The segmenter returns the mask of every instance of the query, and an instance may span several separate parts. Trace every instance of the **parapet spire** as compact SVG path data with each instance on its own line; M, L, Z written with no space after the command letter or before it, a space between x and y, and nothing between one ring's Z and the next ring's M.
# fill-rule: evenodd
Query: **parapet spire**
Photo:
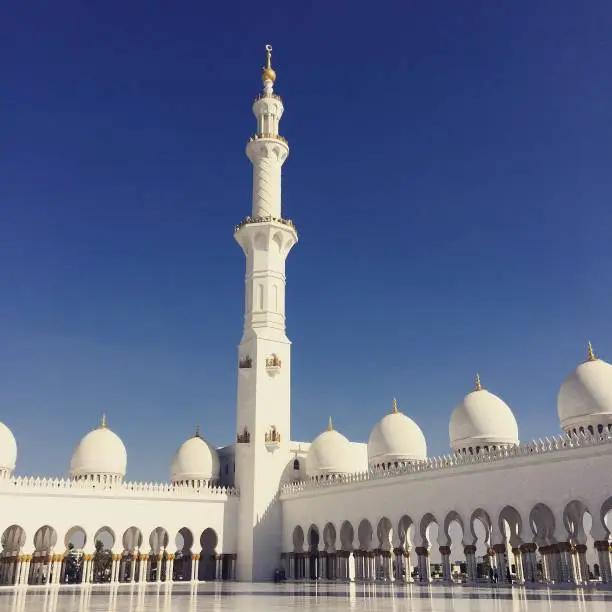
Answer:
M588 341L587 346L587 361L593 361L597 360L597 356L594 352L592 345L590 341Z
M101 419L100 428L104 429L105 428L107 427L106 415L107 414L103 413Z
M392 407L392 414L396 414L399 412L398 407L397 399L395 398L393 398Z
M478 371L476 374L475 381L475 391L479 391L483 390L483 389Z
M262 80L266 91L272 91L272 86L276 79L276 74L271 64L272 48L270 44L265 44L266 56L266 66L262 70Z
M327 431L333 431L333 427L332 418L330 415L328 422Z

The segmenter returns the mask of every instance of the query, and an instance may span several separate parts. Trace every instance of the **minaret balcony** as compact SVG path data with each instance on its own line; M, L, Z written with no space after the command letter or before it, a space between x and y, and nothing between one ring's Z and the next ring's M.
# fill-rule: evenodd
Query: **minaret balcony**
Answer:
M295 230L295 226L292 220L288 219L279 218L270 216L260 217L254 217L248 216L241 221L238 225L234 226L234 233L238 232L241 228L245 226L250 224L265 223L273 222L282 224L287 226Z
M266 370L270 376L276 376L280 371L282 366L282 362L280 358L274 353L271 357L267 358L265 362Z
M249 143L259 140L275 140L284 144L288 147L288 142L285 138L278 134L268 133L259 133L254 135L249 139Z
M265 435L265 444L266 448L269 452L273 452L275 450L280 446L281 440L281 436L274 425L269 430Z
M270 92L263 91L254 98L254 102L257 102L262 99L269 98L275 99L281 102L282 102L282 97L277 94Z

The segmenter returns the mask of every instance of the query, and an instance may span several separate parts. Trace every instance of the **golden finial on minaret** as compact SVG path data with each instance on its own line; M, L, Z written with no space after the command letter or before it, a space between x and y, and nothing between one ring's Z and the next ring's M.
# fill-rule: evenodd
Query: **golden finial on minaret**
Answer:
M200 435L200 428L198 424L197 426L196 424L194 437L198 438L202 437Z
M276 74L271 65L272 46L269 44L265 45L267 60L266 65L263 69L262 76L262 80L264 83L267 81L274 83L276 79Z
M590 341L588 341L587 346L587 361L593 361L597 360L597 358L593 350L593 349L592 345Z
M478 371L476 374L475 383L475 391L480 391L483 389Z
M398 408L397 399L395 398L393 398L392 409L392 414L396 414L399 412Z
M328 422L327 432L328 431L333 431L332 417L330 415Z
M100 428L104 428L103 429L107 427L106 415L104 412L102 415L101 421Z

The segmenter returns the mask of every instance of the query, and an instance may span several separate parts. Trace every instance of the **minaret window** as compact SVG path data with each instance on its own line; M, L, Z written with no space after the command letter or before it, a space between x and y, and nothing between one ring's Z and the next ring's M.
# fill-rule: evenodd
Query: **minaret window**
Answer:
M297 471L300 470L300 464L299 459L295 458L293 464L293 469Z

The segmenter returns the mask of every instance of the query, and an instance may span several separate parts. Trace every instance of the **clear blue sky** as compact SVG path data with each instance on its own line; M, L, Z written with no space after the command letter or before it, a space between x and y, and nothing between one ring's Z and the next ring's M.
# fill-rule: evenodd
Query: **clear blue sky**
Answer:
M281 129L293 148L284 173L284 215L296 221L301 240L288 259L288 333L293 341L293 439L312 440L333 414L335 426L353 440L367 440L372 425L390 409L393 395L424 430L431 454L448 452L448 416L480 371L484 385L514 407L523 440L559 432L555 398L562 379L583 359L587 337L603 357L612 357L612 78L612 4L607 0L372 2L231 3L95 2L62 1L58 3L6 3L0 23L0 407L0 419L12 428L19 443L18 474L65 475L73 447L104 413L128 448L128 478L166 480L172 454L198 423L209 441L221 445L234 439L237 349L242 327L244 258L232 237L232 226L250 212L251 170L243 148L255 125L250 103L259 90L264 43L273 43L278 90L287 105Z

